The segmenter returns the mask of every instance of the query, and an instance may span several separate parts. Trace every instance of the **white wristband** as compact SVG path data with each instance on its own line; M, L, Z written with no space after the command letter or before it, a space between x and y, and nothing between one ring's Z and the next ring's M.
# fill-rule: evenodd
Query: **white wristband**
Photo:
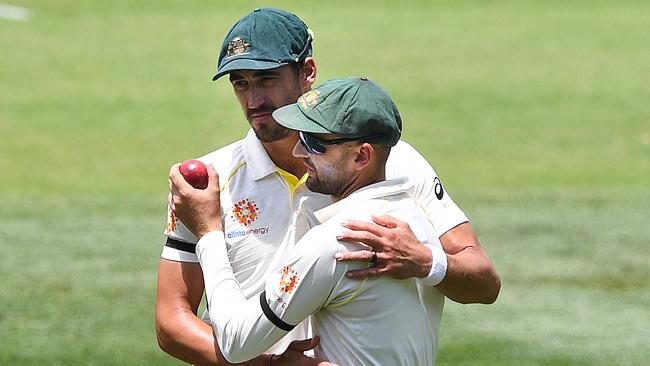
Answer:
M447 270L447 256L443 249L440 247L429 244L425 244L426 247L430 249L432 256L432 264L431 269L427 277L421 279L426 284L430 286L435 286L439 284L444 278L446 274Z

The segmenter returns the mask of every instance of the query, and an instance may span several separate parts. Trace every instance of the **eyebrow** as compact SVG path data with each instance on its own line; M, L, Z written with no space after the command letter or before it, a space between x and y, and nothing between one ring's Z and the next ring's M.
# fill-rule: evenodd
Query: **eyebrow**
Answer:
M273 69L269 69L271 70L257 70L253 71L253 77L255 77L276 76L280 74L279 72ZM230 81L243 79L245 78L241 75L234 72L230 72L229 77Z

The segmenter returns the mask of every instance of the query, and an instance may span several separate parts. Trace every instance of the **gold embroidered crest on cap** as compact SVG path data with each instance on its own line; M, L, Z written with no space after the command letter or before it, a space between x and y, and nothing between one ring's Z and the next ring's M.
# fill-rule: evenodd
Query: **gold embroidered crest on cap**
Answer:
M302 108L306 108L315 106L318 102L318 96L320 95L320 91L316 90L312 90L302 95L298 100L298 102Z
M226 57L230 57L241 54L246 53L251 46L251 44L238 37L235 38L229 42L226 54Z

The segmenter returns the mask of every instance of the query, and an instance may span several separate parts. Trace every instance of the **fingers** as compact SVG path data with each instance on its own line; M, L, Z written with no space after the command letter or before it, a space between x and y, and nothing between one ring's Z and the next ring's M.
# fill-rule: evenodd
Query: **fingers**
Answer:
M348 271L345 276L351 279L361 279L379 276L384 274L390 271L387 265L388 255L369 250L362 250L360 251L343 251L335 254L335 258L339 261L353 261L366 262L370 264L369 268Z
M185 180L181 174L179 168L181 164L177 163L171 166L168 179L169 191L169 203L175 211L176 206L179 202L181 194L181 191L185 191L192 187Z
M178 171L179 170L178 166L180 166L179 164L175 164L170 167L170 171L168 177L168 183L169 191L171 192L173 188L172 175L174 171Z
M379 250L383 249L384 245L381 237L369 232L365 231L345 231L337 234L337 240L344 241L357 242L362 243L374 249Z
M346 220L340 224L344 227L354 231L361 231L370 233L376 236L383 236L385 228L377 224L365 221L355 220Z
M362 250L364 251L344 252L339 252L335 254L335 258L339 261L351 261L366 262L370 264L370 267L365 269L353 270L347 272L346 275L349 278L357 279L381 275L389 270L386 266L387 256L382 253L378 253L374 251L370 251Z
M361 279L380 276L381 275L388 271L386 268L370 267L371 268L364 269L352 270L345 273L346 277L352 279Z
M184 190L192 186L186 182L184 178L180 172L179 168L181 164L177 163L171 166L169 174L170 190L171 192L174 187Z
M373 254L378 255L376 252L367 250L362 250L358 251L343 251L335 253L335 258L340 261L353 261L368 262L372 262Z
M304 352L310 350L314 348L318 345L319 341L319 336L315 336L312 338L301 340L296 340L292 341L288 347L289 348L297 351Z
M174 186L180 190L184 191L188 189L194 189L185 179L180 172L179 168L181 164L177 163L171 166L169 174L169 182L170 192ZM219 188L219 178L218 174L212 165L213 164L206 164L207 171L208 175L208 187Z
M170 171L169 176L170 176L174 173L178 172L180 175L180 170L179 170L181 163L175 163L170 167Z
M170 207L172 211L176 208L175 207L173 200L173 196L170 187L170 192L168 194L168 204Z
M409 225L405 222L397 219L389 215L387 215L377 216L373 214L371 217L372 217L373 222L381 226L388 228L395 228L402 225Z
M208 179L208 186L215 187L219 187L219 177L216 171L212 165L213 164L205 164L207 165Z

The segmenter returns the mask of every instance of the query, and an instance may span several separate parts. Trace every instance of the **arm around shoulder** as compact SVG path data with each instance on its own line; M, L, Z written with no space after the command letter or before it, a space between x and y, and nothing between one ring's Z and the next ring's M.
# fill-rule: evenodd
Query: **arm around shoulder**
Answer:
M471 225L467 222L451 229L440 237L443 249L447 255L447 273L437 288L451 300L461 303L479 303L490 304L496 302L501 286L501 280L495 268L487 254L482 247Z

